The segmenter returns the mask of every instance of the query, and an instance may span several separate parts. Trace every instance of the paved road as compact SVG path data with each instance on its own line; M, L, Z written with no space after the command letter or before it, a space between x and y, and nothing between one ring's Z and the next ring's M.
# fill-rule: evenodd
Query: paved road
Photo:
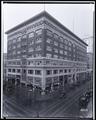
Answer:
M81 117L79 116L88 117L89 113L92 118L92 109L89 108L92 108L92 103L91 101L89 105L88 106L88 111L84 112L81 112L78 105L78 98L89 88L90 84L90 82L86 82L88 83L82 85L82 86L75 88L77 89L71 90L68 94L67 92L67 97L65 98L59 99L55 99L45 102L40 102L32 103L28 105L29 104L21 104L21 101L20 103L18 96L16 100L14 97L15 96L9 97L4 95L4 108L3 106L4 110L4 115L2 115L7 117L6 114L10 117L16 116L19 117L34 117L32 118L37 117L69 117L67 116L74 117Z

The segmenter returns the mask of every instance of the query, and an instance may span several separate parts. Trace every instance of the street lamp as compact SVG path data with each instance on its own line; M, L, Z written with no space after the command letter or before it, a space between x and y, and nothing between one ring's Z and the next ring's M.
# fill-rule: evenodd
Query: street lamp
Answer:
M35 88L34 93L34 97L33 95L34 101L35 105L36 103L36 109L35 107L36 113L37 116L35 117L39 118L39 110L38 112L39 108L39 104L37 100L36 99L36 93L37 95L36 90Z
M31 100L32 96L32 89L30 89L28 90L29 96L29 102L31 105L32 100L31 102L32 98Z

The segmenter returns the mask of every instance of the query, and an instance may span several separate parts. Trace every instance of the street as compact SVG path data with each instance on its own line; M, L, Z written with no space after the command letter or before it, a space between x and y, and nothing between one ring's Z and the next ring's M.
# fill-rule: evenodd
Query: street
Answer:
M21 101L20 100L21 97L18 97L18 95L16 100L15 96L9 96L5 95L3 96L4 100L3 111L3 116L10 118L15 117L19 118L17 117L31 118L29 117L34 118L38 117L41 118L46 118L61 117L59 118L66 117L82 117L86 118L88 117L92 117L92 98L90 101L87 108L85 110L83 109L80 110L78 102L79 97L86 92L91 85L91 81L89 81L74 89L73 89L68 92L66 97L64 98L59 98L57 99L55 98L51 100L45 101L37 101L33 102L32 100L30 103L30 101L26 104Z

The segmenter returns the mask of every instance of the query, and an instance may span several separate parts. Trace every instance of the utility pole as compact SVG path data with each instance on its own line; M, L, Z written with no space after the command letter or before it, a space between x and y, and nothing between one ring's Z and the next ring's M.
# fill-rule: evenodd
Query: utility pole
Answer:
M81 39L85 41L83 42L86 42L88 45L88 47L92 47L93 45L93 36L91 36ZM92 43L92 44L91 45L91 43ZM92 48L92 50L93 50L93 49Z
M73 18L73 34L74 32L74 16Z

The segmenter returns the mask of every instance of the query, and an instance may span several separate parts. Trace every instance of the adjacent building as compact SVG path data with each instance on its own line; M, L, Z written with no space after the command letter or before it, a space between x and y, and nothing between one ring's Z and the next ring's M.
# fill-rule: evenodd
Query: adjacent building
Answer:
M93 68L93 53L89 52L87 54L87 68L92 70Z
M69 85L74 83L74 85L77 81L86 80L87 70L87 44L63 25L54 18L51 15L44 11L30 19L22 23L11 29L6 32L8 41L8 47L7 53L8 51L7 58L7 79L8 81L12 81L12 83L16 84L18 83L27 85L30 84L34 87L32 88L38 87L42 89L42 93L43 95L47 88L50 92L54 90L59 88L57 87Z
M7 53L3 53L3 80L4 84L6 80L6 69L7 57Z

